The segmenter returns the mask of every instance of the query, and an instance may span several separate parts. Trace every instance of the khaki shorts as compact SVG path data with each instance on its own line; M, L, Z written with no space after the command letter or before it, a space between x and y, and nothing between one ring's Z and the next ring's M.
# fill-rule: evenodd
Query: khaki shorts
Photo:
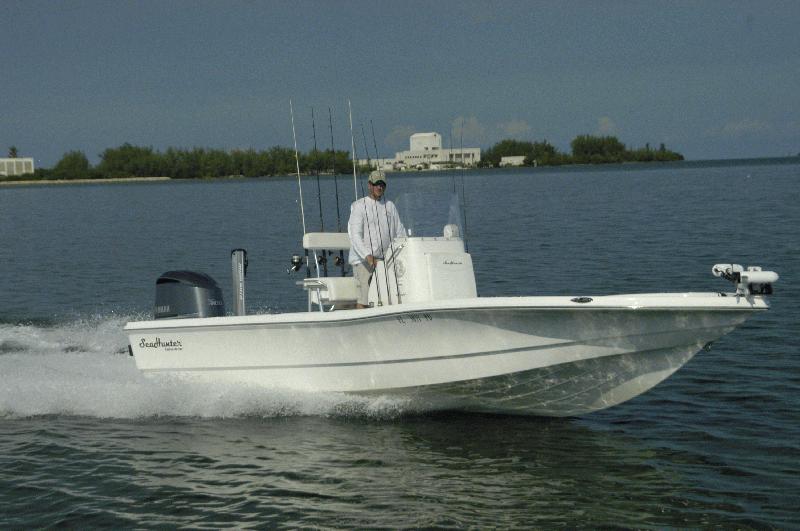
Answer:
M370 279L372 275L372 271L363 263L357 263L352 266L353 271L353 275L356 280L357 287L359 291L359 295L357 301L357 303L368 307L368 296Z

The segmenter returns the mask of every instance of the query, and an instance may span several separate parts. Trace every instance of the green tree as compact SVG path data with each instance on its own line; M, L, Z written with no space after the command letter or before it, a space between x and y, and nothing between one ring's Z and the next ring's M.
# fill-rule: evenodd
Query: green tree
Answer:
M200 158L200 177L221 177L233 174L233 166L231 156L225 151L218 149L212 149L208 150L202 150L202 155Z
M17 158L18 156L18 151L16 146L11 146L10 148L9 146L8 157L11 158Z
M671 151L666 149L665 145L662 142L658 150L653 150L648 142L645 147L634 150L625 151L625 161L642 162L657 162L676 161L683 160L683 156L677 152Z
M296 173L296 167L295 154L294 150L277 146L274 146L268 150L267 154L268 156L269 171L264 173L264 175L284 175Z
M87 179L93 177L88 159L84 153L80 151L71 151L64 155L54 168L52 174L57 179Z
M504 139L484 152L480 165L484 167L498 166L503 156L525 156L524 164L546 166L579 163L589 164L606 163L666 161L683 160L683 155L667 149L662 142L658 150L653 150L648 142L644 148L630 150L614 136L579 135L571 143L572 153L568 154L560 152L546 140L539 142L522 141L513 139Z
M313 174L322 173L330 169L331 163L331 158L329 150L325 152L313 149L307 154L303 155L301 162L301 168L305 168L306 171Z
M577 163L603 163L622 162L625 158L626 149L624 144L619 141L616 137L610 136L603 136L599 137L590 135L580 135L571 141L572 154L573 160Z
M564 163L564 159L563 155L559 153L555 147L551 145L548 141L545 140L541 142L534 142L531 147L531 151L526 154L525 165L555 165Z
M179 178L196 178L201 176L201 162L204 154L204 150L200 148L195 148L190 151L180 151L177 165L174 177Z
M154 150L150 147L140 147L126 143L119 147L107 149L100 154L101 161L96 168L91 168L85 156L80 152L71 152L52 170L37 170L37 178L77 178L81 177L110 178L145 176L166 176L178 179L217 177L240 175L251 177L295 174L296 170L295 153L293 149L275 146L265 151L257 151L253 149L228 151L220 149L193 148L189 150L169 148L163 153ZM301 172L326 172L335 167L336 171L348 173L353 168L348 152L326 150L300 154Z
M511 139L504 139L493 146L483 153L481 160L482 166L498 166L504 156L525 156L525 165L550 165L563 164L568 162L568 157L561 153L552 145L546 140L539 142L522 141Z
M481 158L492 166L498 166L502 158L506 156L523 156L527 155L533 151L533 144L530 142L511 139L503 139L485 152Z
M119 147L106 149L100 156L101 161L97 169L102 176L112 178L130 177L153 176L160 170L159 158L151 147L139 147L126 143Z
M233 175L242 175L248 177L256 177L258 173L255 173L255 161L256 155L254 149L249 149L245 151L237 150L231 151L231 167Z

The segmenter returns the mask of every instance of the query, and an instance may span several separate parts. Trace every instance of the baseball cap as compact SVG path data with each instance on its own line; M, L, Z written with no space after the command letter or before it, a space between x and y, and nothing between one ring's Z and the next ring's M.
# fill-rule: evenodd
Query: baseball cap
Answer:
M381 170L376 170L371 172L369 176L368 182L374 184L378 184L376 183L382 182L386 185L387 179L386 174Z

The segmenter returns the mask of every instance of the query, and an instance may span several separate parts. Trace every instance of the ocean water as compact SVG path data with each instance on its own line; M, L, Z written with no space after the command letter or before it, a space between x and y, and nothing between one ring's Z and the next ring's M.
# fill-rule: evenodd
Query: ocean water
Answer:
M547 294L594 295L627 292L729 290L729 285L709 272L718 261L757 265L780 272L770 312L754 317L653 390L623 405L583 417L558 419L425 412L388 396L366 399L337 394L311 394L144 378L137 370L121 329L127 321L151 316L156 277L171 268L209 272L230 294L229 249L248 248L248 312L255 313L303 310L306 300L286 271L302 235L295 179L0 187L0 527L87 527L538 528L615 526L629 528L800 528L800 309L800 164L739 161L726 164L682 164L420 174L392 176L387 193L463 191L467 209L467 236L481 295ZM327 176L320 183L324 229L337 229L335 180ZM320 210L315 179L303 179L308 230L320 229ZM345 225L353 181L339 177L339 224Z

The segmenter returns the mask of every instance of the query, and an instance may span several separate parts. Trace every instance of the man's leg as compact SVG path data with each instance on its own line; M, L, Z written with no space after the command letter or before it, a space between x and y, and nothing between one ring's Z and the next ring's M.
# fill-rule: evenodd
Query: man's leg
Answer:
M363 263L359 263L352 266L353 274L355 278L359 292L356 307L360 309L367 308L368 306L368 296L369 284L371 273L367 267Z

